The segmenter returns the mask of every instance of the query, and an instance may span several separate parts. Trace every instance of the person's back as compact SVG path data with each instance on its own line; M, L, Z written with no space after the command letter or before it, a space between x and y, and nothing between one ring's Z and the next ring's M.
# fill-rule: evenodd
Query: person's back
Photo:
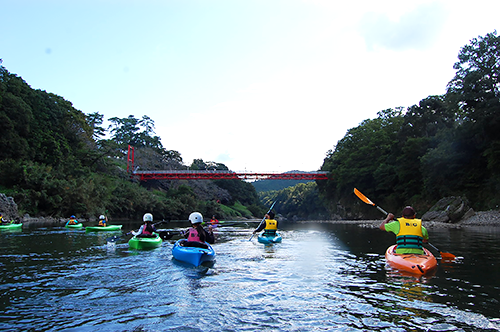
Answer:
M130 232L135 236L140 237L152 237L156 236L152 233L156 232L156 229L152 223L153 219L153 217L151 213L145 213L143 217L143 224L142 224L137 232L133 231Z
M100 215L99 218L98 226L105 227L107 226L107 217L103 215Z
M278 223L274 218L275 216L273 212L269 212L265 221L264 233L262 234L265 236L275 236L277 231Z
M200 242L202 243L207 242L211 244L215 243L215 239L211 230L211 226L209 226L209 231L207 231L202 227L203 217L200 212L194 212L189 215L189 220L193 226L186 233L187 241L192 242Z
M74 225L78 224L78 220L75 219L77 218L73 215L71 216L70 217L70 218L66 225Z
M403 210L402 217L394 221L394 215L390 213L380 226L382 230L396 234L396 244L397 244L395 252L398 254L424 254L422 243L428 239L428 232L422 225L422 221L419 219L415 219L416 215L415 210L410 206L408 206Z

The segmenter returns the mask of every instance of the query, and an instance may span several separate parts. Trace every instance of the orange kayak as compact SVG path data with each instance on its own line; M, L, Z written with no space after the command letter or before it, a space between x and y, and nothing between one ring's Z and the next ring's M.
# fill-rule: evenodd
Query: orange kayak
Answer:
M396 245L393 245L388 248L385 255L386 259L390 266L396 269L416 274L423 275L429 272L434 270L437 266L437 260L430 251L424 248L424 254L397 254L394 252Z

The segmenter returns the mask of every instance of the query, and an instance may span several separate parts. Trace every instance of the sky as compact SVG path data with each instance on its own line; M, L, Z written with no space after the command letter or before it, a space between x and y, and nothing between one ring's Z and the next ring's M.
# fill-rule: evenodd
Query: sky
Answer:
M447 83L456 75L453 67L460 49L472 39L500 29L500 0L438 0L434 1L368 0L335 1L330 0L74 0L0 0L0 58L8 71L21 77L32 87L62 96L85 114L99 112L105 119L149 116L155 123L155 134L160 137L165 149L178 151L187 166L195 159L222 163L235 172L319 171L327 154L350 129L358 126L363 120L376 118L379 111L400 106L409 108L428 96L445 94Z

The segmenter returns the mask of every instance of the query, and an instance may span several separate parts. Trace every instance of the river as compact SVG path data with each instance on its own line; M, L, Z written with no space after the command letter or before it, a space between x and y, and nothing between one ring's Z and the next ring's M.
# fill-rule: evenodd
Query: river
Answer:
M118 233L87 233L83 230L69 230L61 227L37 228L0 232L0 288L0 331L305 331L500 331L499 295L500 291L500 227L465 227L461 229L429 229L432 244L441 250L455 254L459 258L454 262L441 262L435 274L425 277L403 275L386 267L384 250L394 242L394 235L372 228L351 224L293 224L282 228L283 243L265 246L250 238L255 223L217 228L216 261L211 267L191 267L172 259L171 250L174 240L165 241L160 248L146 251L129 250L126 237ZM169 228L187 227L187 222L183 224L167 224ZM107 242L112 235L123 236L116 242ZM139 225L124 224L124 232Z

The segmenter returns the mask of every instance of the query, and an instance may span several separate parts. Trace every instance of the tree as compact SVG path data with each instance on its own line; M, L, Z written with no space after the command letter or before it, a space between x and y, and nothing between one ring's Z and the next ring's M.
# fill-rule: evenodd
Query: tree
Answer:
M495 119L495 127L500 119L500 39L495 31L482 37L472 39L469 45L462 47L458 56L459 61L454 64L454 67L457 71L455 76L448 84L448 94L456 101L458 105L464 112L465 119L472 121L479 121L485 124Z

